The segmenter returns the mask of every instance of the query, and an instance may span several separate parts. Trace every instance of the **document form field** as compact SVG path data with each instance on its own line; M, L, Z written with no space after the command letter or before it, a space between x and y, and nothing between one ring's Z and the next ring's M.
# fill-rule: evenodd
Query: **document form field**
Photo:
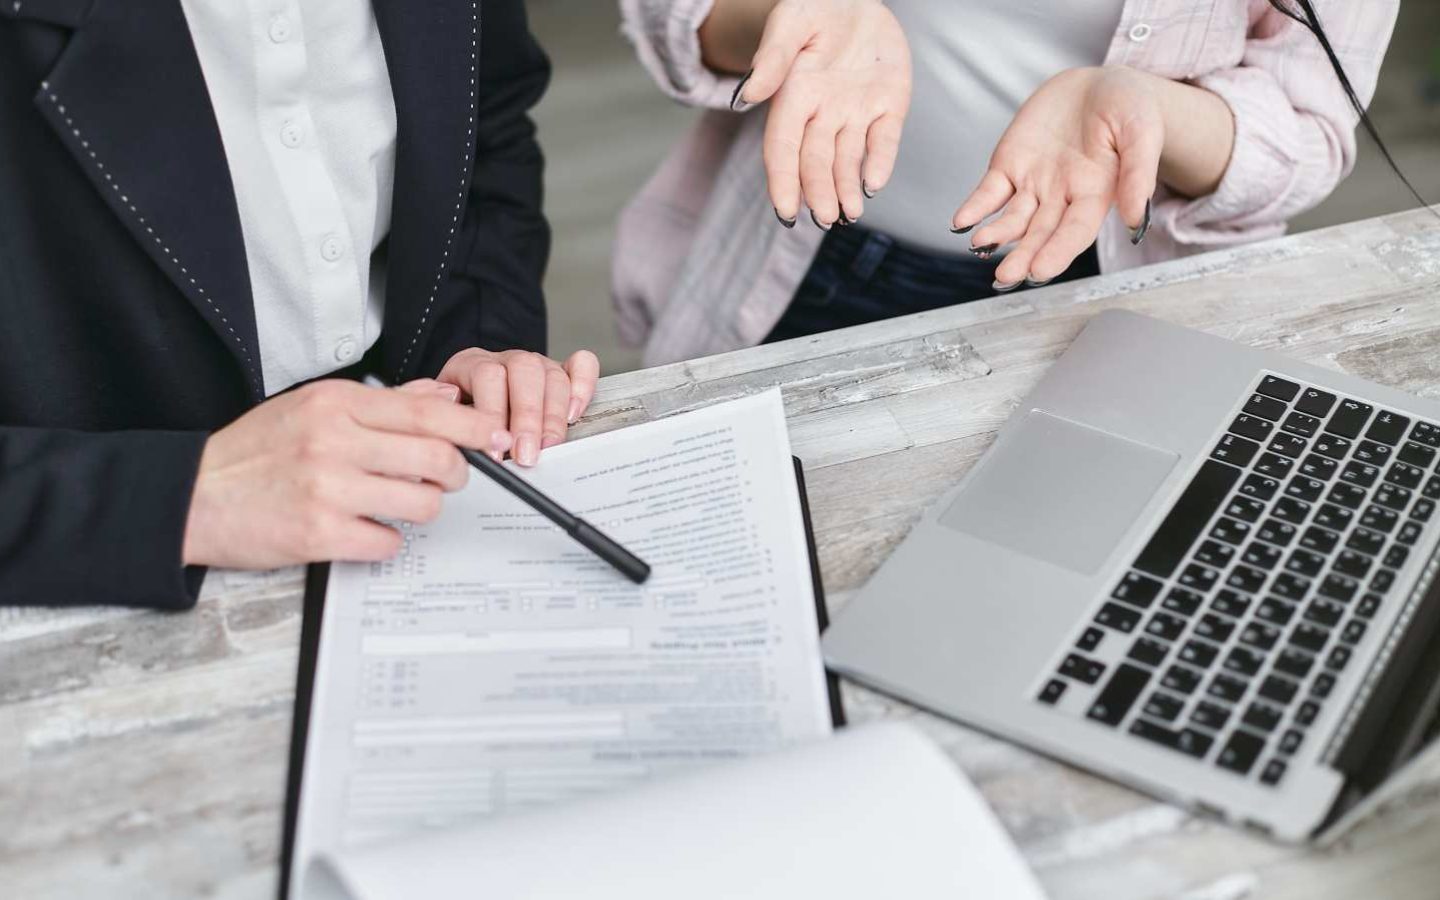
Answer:
M361 651L365 655L417 655L474 654L558 650L614 650L630 647L631 630L622 626L578 629L547 629L406 635L402 634L371 634L363 637Z

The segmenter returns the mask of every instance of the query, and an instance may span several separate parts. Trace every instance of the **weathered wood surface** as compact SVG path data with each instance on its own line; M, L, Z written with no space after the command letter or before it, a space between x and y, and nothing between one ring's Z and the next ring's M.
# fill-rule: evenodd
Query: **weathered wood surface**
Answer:
M994 432L1089 318L1105 307L1132 309L1425 395L1440 396L1440 220L1418 211L1130 272L1042 289L837 333L606 379L580 434L598 432L778 385L784 386L794 445L806 462L824 575L833 608L841 607L929 503L984 452ZM212 574L196 611L175 615L89 609L42 613L0 609L0 895L11 897L267 897L274 893L300 615L300 572ZM847 688L847 703L855 721L883 716L910 718L938 740L981 787L1055 898L1429 898L1440 894L1440 791L1424 788L1323 852L1277 846L1187 814L1123 788L859 689Z

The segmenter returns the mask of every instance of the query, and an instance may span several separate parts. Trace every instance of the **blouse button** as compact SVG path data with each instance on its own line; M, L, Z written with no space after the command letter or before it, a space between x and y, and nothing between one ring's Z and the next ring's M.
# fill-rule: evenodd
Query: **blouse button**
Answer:
M1142 43L1149 39L1153 31L1152 26L1145 23L1138 23L1131 28L1129 32L1129 37L1133 42Z
M357 343L352 337L346 336L337 342L334 348L334 356L337 362L345 363L351 360L356 354L358 347Z
M338 237L332 235L327 237L323 240L320 248L322 257L327 261L334 262L340 259L344 251L343 245Z
M290 21L286 16L281 15L277 15L270 22L268 33L269 37L274 43L279 44L284 43L290 39L292 32Z
M294 149L300 147L304 139L304 133L299 123L292 120L284 123L280 131L280 137L283 144L288 148Z

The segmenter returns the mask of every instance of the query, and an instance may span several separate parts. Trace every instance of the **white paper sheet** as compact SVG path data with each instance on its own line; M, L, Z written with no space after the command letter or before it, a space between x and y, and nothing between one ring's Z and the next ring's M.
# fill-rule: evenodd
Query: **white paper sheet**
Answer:
M316 855L364 847L422 830L451 829L493 816L620 788L678 768L767 752L828 735L831 728L800 504L778 390L547 450L538 469L525 473L538 487L636 552L655 568L649 583L638 589L494 484L476 474L465 491L448 497L442 517L429 526L404 526L406 547L394 561L372 565L333 566L315 677L291 887Z

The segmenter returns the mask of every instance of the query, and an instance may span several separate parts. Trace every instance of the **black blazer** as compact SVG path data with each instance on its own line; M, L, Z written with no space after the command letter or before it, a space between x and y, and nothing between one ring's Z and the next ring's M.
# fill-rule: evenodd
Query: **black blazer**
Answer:
M221 138L179 0L0 0L0 604L110 603L178 608L192 605L203 573L182 568L180 552L193 482L205 437L263 399L256 329L240 223ZM542 159L527 112L548 84L549 63L529 33L522 0L373 0L397 109L398 138L384 329L366 363L392 381L435 374L452 353L469 346L544 350L546 327L540 284L550 239L540 211Z

